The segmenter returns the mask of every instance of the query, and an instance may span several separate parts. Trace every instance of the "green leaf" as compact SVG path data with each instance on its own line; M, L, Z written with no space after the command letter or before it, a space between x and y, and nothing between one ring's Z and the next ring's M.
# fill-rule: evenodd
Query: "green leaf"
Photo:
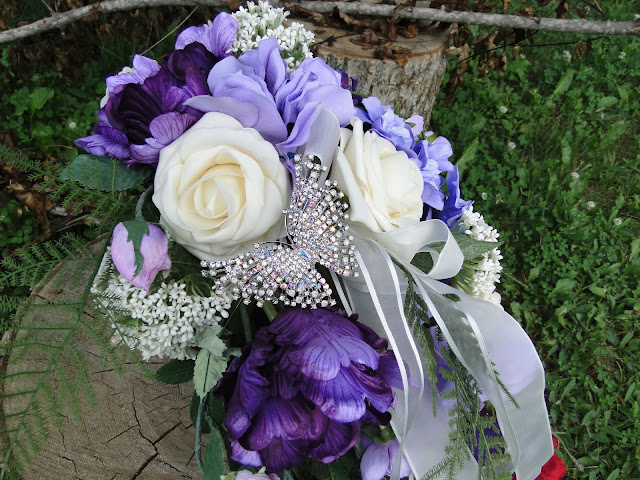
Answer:
M53 89L46 87L37 87L29 96L29 109L33 112L40 110L45 104L49 99L53 98L54 94L55 93Z
M77 182L86 187L98 190L111 192L130 189L144 182L153 172L153 168L146 166L138 166L128 167L121 161L105 156L99 156L84 154L78 157L62 171L60 178L64 180L72 180Z
M549 100L553 99L556 95L560 95L568 90L573 80L575 72L574 70L568 70L561 78L552 94L549 98Z
M607 478L607 480L615 480L619 477L620 471L619 467L618 469L617 467Z
M224 447L222 439L219 432L214 428L212 427L208 445L205 449L203 463L204 461L204 480L220 480L220 478L224 473L226 468L224 462Z
M616 104L618 100L616 97L612 96L603 96L605 97L601 97L598 101L598 108L601 109L605 109L610 107Z
M198 346L208 351L212 354L223 358L226 347L225 343L221 340L219 336L222 330L221 326L216 324L209 327L196 336L196 342Z
M200 405L200 399L195 390L193 393L189 412L191 421L194 426L196 425L197 417ZM205 415L203 411L201 423L201 434L209 434L211 430L208 423L205 419Z
M478 147L478 138L475 138L464 151L458 160L457 159L456 165L458 166L459 172L463 171L467 163L470 163L475 157L476 152Z
M144 235L150 235L149 226L148 222L134 221L127 221L122 223L128 232L128 241L133 242L136 269L133 276L134 278L139 274L143 267L144 262L144 258L141 252L141 244Z
M557 281L556 285L554 289L551 293L551 295L560 295L558 296L568 295L572 292L576 285L576 281L572 279L568 278L564 278Z
M607 290L605 288L599 287L595 285L591 285L590 287L589 285L589 290L594 294L601 297L605 297L606 295Z
M454 302L459 302L461 301L460 297L456 294L452 293L446 293L442 295L448 299L453 301Z
M484 254L500 246L504 242L489 242L476 240L470 236L463 233L455 232L453 235L463 253L465 261L471 260L480 257Z
M428 273L433 267L433 260L430 254L426 252L418 252L414 257L410 263L415 266L419 269L425 273Z
M209 395L208 402L208 413L213 422L217 425L221 425L224 421L226 412L224 407L221 401L213 395Z
M157 370L155 375L157 380L166 384L181 384L190 381L193 377L193 373L195 364L195 360L182 360L172 359Z
M222 377L223 372L227 369L227 359L219 355L212 354L207 350L203 348L198 354L195 364L193 379L195 391L201 399L204 399L205 395L214 388L217 383Z

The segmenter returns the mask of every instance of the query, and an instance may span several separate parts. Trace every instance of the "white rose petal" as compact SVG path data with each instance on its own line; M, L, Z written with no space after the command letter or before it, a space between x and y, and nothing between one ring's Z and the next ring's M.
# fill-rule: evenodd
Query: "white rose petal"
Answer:
M342 191L348 196L350 205L349 215L351 224L363 227L374 232L386 232L418 223L422 214L423 204L421 196L424 186L420 168L402 151L397 151L393 144L372 131L364 133L362 121L354 117L351 122L353 130L341 129L341 138L337 156L333 163L330 178L337 181Z
M161 222L169 228L176 241L200 259L215 260L227 258L252 248L253 243L277 239L281 236L283 224L282 210L288 206L290 187L287 169L283 166L273 145L262 138L256 130L243 127L237 120L227 115L213 112L207 114L173 143L161 150L155 179L153 200L162 215Z

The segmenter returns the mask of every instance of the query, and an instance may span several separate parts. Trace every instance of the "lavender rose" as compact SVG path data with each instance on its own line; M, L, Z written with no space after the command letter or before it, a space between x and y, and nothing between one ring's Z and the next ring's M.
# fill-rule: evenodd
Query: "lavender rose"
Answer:
M241 463L256 466L265 465L268 471L277 472L290 467L309 457L327 463L344 454L355 444L359 436L361 419L387 424L391 417L387 410L394 405L395 397L390 385L397 385L399 372L392 352L386 350L388 342L354 319L332 310L290 308L279 313L271 325L258 331L253 342L245 347L242 356L234 360L218 386L217 394L222 397L227 413L225 423L232 448L232 458Z
M170 270L171 262L168 253L168 237L162 229L152 224L148 225L149 233L143 235L140 250L144 260L143 266L136 276L135 254L133 241L129 241L129 232L121 221L114 229L112 237L111 254L114 265L120 274L133 285L147 291L158 273L163 270Z

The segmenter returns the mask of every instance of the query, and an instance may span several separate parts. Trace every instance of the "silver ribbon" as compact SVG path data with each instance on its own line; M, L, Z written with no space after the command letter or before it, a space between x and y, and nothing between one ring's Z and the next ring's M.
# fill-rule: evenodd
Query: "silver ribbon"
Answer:
M446 459L445 449L449 435L448 415L444 406L438 401L435 418L432 413L432 400L431 384L425 377L422 360L404 315L403 298L407 285L406 279L401 280L391 255L408 271L429 308L454 354L475 379L483 392L496 409L496 415L518 478L522 480L536 479L543 464L554 454L544 397L544 373L535 349L526 334L515 320L501 309L491 303L473 298L437 280L454 276L462 266L463 255L446 225L437 219L388 233L374 234L356 231L357 258L362 272L362 279L345 278L344 283L352 310L359 314L360 320L388 339L400 366L404 389L392 414L392 424L414 474L419 478ZM427 275L409 263L417 251L432 242L446 242L442 252L431 251L435 266ZM477 478L478 464L471 458L463 466L458 478L463 480ZM499 385L495 376L494 368L520 407L513 405ZM399 460L395 459L392 480L399 479ZM455 302L443 296L448 293L457 295L461 301ZM411 387L409 379L418 384L417 388Z
M445 448L448 442L449 428L447 410L441 402L436 403L436 415L433 417L431 384L425 377L422 358L404 314L403 300L408 281L399 272L391 256L407 270L456 357L475 379L484 394L496 409L497 419L519 480L532 480L539 474L542 466L554 454L544 395L544 373L533 344L517 322L503 310L488 302L476 299L439 281L455 276L462 266L463 255L446 225L438 220L431 220L386 233L376 233L352 228L356 236L357 258L362 274L361 278L343 277L344 292L336 276L332 276L344 306L359 315L359 320L387 338L398 362L404 387L392 415L392 425L401 445L392 470L392 480L398 480L402 451L406 456L414 474L418 479L446 459ZM300 152L318 157L323 165L330 166L335 156L339 137L339 123L330 111L322 108L314 122L309 139ZM429 251L434 261L433 267L427 275L409 263L418 251ZM463 464L458 479L477 479L478 465L472 458ZM499 386L493 368L521 407L516 409ZM428 247L433 242L445 242L440 253ZM461 300L457 303L443 296L448 293L457 295Z

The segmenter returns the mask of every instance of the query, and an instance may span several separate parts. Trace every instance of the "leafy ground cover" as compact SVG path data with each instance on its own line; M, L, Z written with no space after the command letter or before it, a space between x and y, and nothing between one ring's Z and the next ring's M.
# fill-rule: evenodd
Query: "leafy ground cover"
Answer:
M593 40L590 54L576 56L576 44L541 46L579 40L565 35L540 33L516 50L504 50L509 60L503 76L495 71L481 78L476 72L477 58L469 68L474 71L457 91L455 102L448 108L435 108L431 128L447 136L463 155L463 191L476 200L474 208L501 232L504 269L502 292L505 308L512 312L535 341L547 370L547 396L552 425L561 444L560 454L569 468L567 478L607 479L640 477L640 373L640 187L640 117L640 65L636 60L640 54L640 39L610 38ZM629 18L632 1L607 2L605 11L616 19Z
M640 335L640 186L640 95L640 40L631 38L593 38L541 33L513 48L499 49L509 59L502 76L496 70L485 75L479 58L472 59L465 83L457 89L455 103L445 106L445 91L436 105L430 128L452 140L463 174L465 197L476 199L475 209L502 232L505 273L501 290L506 308L516 316L535 341L547 369L548 399L552 424L561 443L560 453L569 468L567 478L610 480L640 478ZM141 11L144 19L128 12L99 18L97 22L79 22L66 29L66 38L53 31L40 38L0 48L0 136L1 142L43 162L63 162L78 155L72 140L88 133L104 89L104 77L120 70L136 52L143 52L168 34L164 42L171 43L176 35L171 33L192 10L176 8ZM29 243L67 226L32 208L3 196L0 214L0 245L3 257L19 245ZM9 25L46 16L42 1L30 0L0 5L0 22L6 18ZM26 193L38 193L28 178L3 169L0 173L0 188L13 195L17 181ZM634 12L634 0L609 0L604 11L614 19L628 19ZM214 15L202 7L188 21L195 24ZM559 2L551 2L547 8L552 12ZM471 27L475 39L483 32ZM155 47L158 52L169 48L162 44ZM2 296L21 292L0 291Z

